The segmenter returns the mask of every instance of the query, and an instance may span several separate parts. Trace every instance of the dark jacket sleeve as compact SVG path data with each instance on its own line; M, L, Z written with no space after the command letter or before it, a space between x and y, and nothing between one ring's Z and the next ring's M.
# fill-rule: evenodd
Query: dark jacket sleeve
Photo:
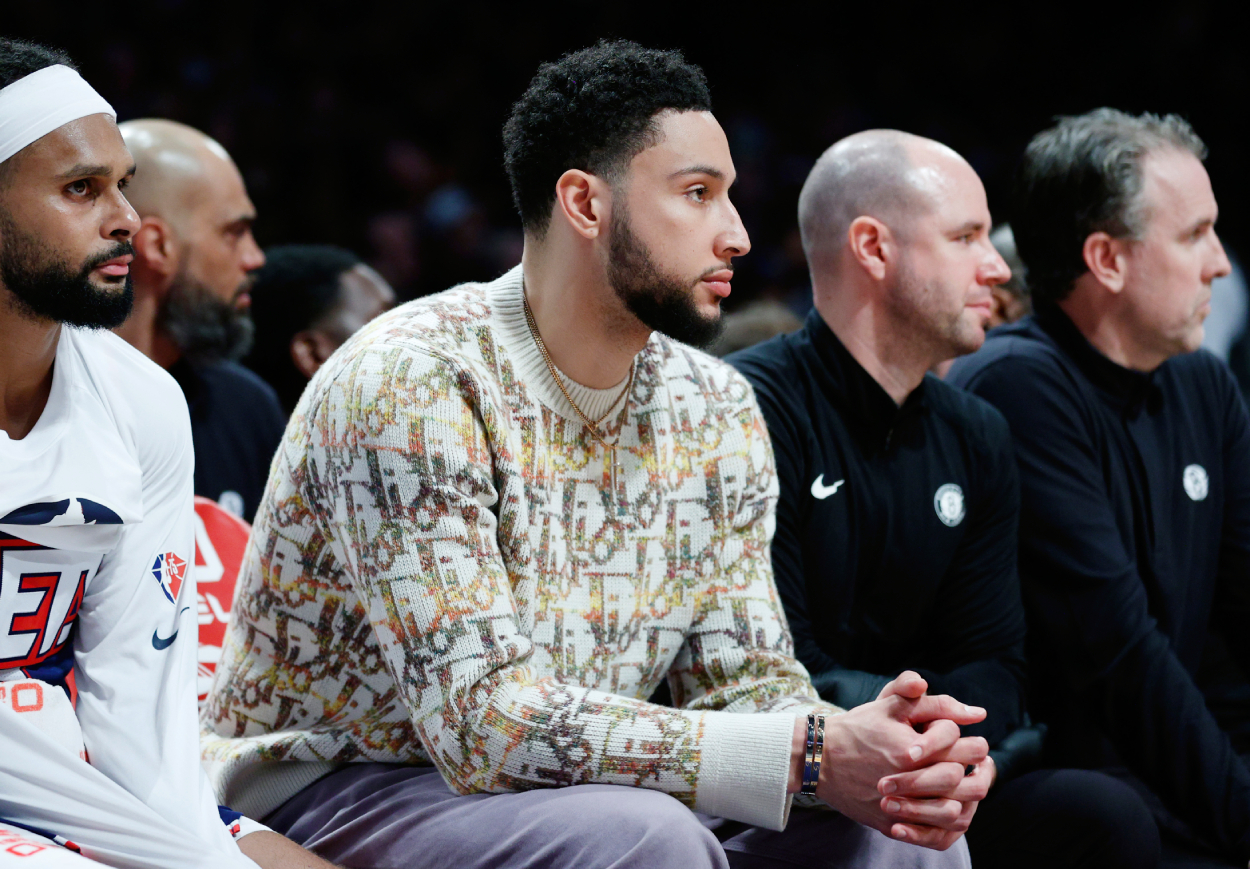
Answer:
M942 584L933 616L933 652L951 668L942 673L920 667L919 671L929 683L930 693L951 695L963 702L987 708L987 718L983 723L964 730L984 737L994 746L1024 722L1026 689L1024 650L1025 620L1017 571L1017 527L1020 504L1019 480L1007 424L995 410L983 408L988 415L981 442L972 447L980 452L971 464L977 468L976 499L969 503L968 528Z
M1157 792L1168 807L1232 855L1250 859L1250 775L1205 705L1204 698L1148 612L1146 590L1131 553L1125 550L1092 436L1092 420L1080 406L1080 388L1055 361L1016 356L1000 359L968 376L968 387L1000 409L1011 427L1019 465L1022 496L1020 527L1020 573L1032 634L1032 654L1043 657L1036 671L1053 674L1058 688L1090 711L1129 767Z
M1219 390L1224 410L1224 441L1223 462L1224 510L1216 601L1214 607L1215 621L1241 670L1250 674L1250 631L1245 630L1250 621L1250 418L1244 398L1229 372L1220 369Z
M249 407L248 414L252 431L251 456L247 458L248 474L245 483L246 489L241 489L245 503L245 517L249 522L254 520L267 483L269 467L283 437L288 417L272 387L246 369L242 369L253 381L253 388L248 398Z

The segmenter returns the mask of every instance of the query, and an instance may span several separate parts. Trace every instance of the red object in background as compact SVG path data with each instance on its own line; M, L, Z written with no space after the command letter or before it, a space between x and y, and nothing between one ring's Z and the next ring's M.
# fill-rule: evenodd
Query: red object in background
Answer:
M197 693L201 702L205 699L220 655L239 570L242 562L250 530L248 523L228 512L211 500L196 495L194 500L195 520L195 574L197 590L197 613L199 628L199 643Z

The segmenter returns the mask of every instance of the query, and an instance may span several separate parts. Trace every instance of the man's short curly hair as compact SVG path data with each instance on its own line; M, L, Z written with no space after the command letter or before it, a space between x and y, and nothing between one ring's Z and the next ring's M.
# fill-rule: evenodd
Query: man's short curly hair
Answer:
M665 110L711 110L711 99L703 70L685 61L679 51L647 49L631 41L604 41L590 48L569 53L553 63L545 63L514 107L503 131L505 165L511 184L514 201L526 231L541 237L549 225L555 197L555 183L567 169L580 169L614 182L637 154L657 143L656 115Z
M6 87L27 76L46 67L61 64L76 70L77 68L68 55L59 49L51 48L32 42L0 37L0 88Z

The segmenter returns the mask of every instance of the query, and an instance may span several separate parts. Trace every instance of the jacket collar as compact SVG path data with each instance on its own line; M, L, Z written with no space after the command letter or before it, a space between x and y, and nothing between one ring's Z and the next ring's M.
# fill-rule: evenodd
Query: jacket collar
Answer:
M927 409L926 388L927 376L899 407L885 390L860 364L832 331L817 310L812 309L805 320L804 329L823 370L822 387L829 397L845 411L845 423L867 449L887 447L897 432L917 418Z
M1110 404L1125 412L1136 409L1156 393L1154 372L1145 373L1124 367L1111 360L1095 348L1060 307L1049 300L1038 298L1035 302L1035 320L1038 325L1072 361L1086 378L1103 394Z

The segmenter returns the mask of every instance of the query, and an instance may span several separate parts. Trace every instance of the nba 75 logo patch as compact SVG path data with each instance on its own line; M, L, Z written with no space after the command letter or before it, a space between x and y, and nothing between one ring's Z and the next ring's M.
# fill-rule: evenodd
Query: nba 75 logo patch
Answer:
M162 591L171 603L175 602L186 571L186 562L171 551L157 555L153 565L152 572L155 578L161 586Z

